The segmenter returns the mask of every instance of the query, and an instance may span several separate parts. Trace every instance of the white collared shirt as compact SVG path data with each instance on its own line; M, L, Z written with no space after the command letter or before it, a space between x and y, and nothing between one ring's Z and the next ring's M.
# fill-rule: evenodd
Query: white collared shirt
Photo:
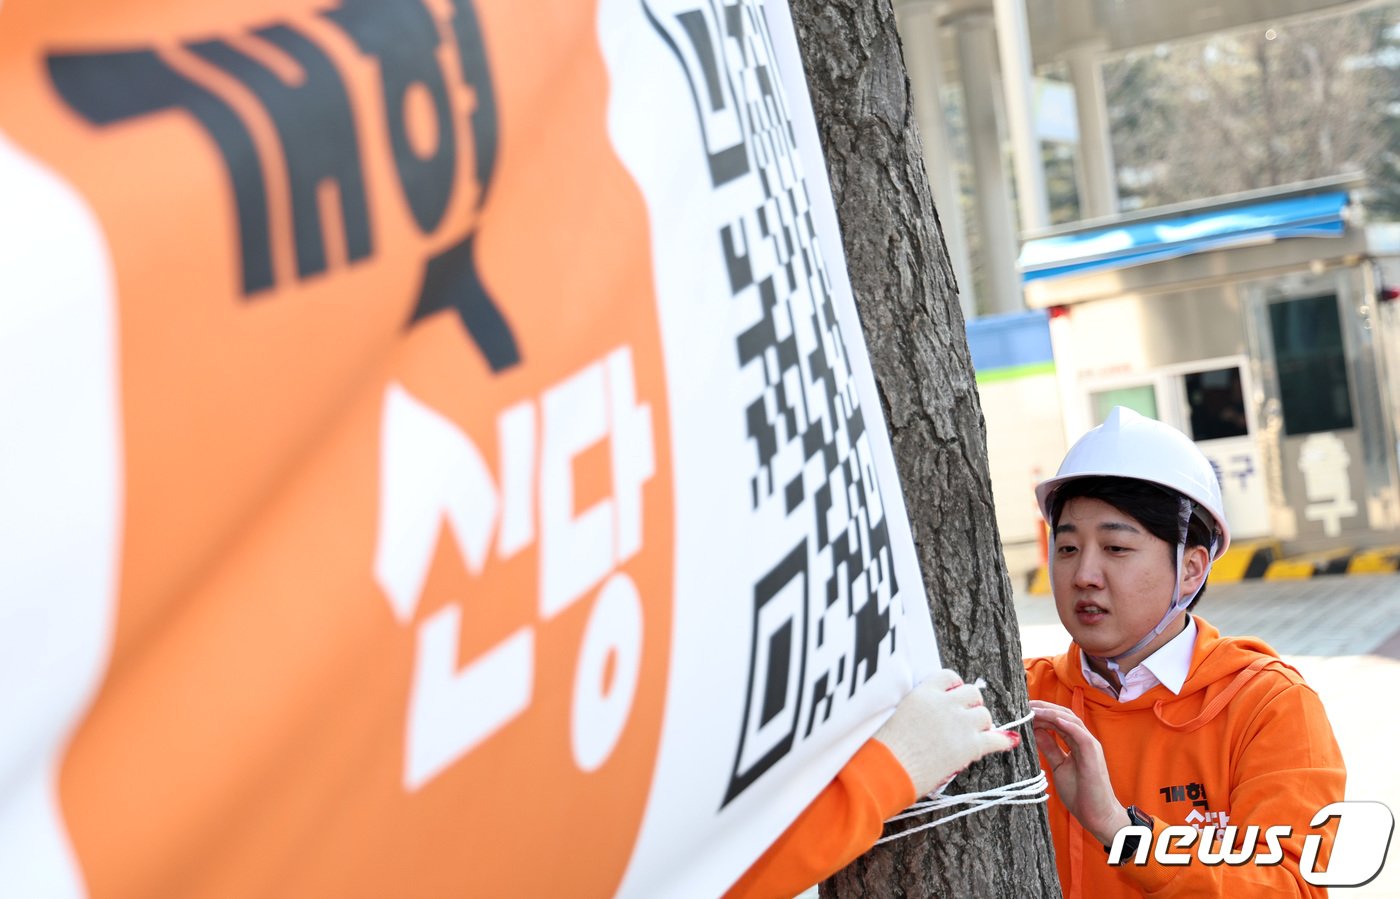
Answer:
M1198 628L1189 613L1185 629L1125 674L1120 674L1122 688L1116 692L1110 683L1089 666L1087 655L1081 650L1080 657L1083 674L1090 685L1110 695L1115 695L1121 704L1138 698L1160 683L1178 695L1188 675Z

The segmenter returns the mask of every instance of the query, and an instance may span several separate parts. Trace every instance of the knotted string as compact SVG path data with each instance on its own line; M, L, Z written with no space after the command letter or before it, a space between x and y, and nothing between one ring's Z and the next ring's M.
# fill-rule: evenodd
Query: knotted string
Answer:
M1041 770L1034 777L984 790L949 795L945 792L951 780L940 787L926 798L916 802L903 812L888 819L888 823L961 806L968 806L955 812L898 833L882 837L875 845L886 843L932 828L996 805L1038 804L1048 801L1048 782L1045 771ZM1032 721L1033 713L995 728L999 730L1008 730L1022 726Z

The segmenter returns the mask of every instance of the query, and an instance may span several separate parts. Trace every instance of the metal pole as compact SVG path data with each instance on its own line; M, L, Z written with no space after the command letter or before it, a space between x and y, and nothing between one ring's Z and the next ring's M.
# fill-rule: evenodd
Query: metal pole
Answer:
M1003 160L998 123L998 90L995 80L996 41L991 14L981 9L952 17L964 98L964 109L970 142L975 180L975 195L987 288L984 306L990 313L1007 313L1021 310L1024 306L1016 260L1019 249Z
M1117 214L1119 201L1107 109L1107 103L1098 50L1094 45L1084 44L1068 52L1068 63L1075 92L1076 110L1079 131L1080 189L1081 216L1087 219Z
M966 221L963 212L955 159L948 136L942 99L944 87L939 29L933 2L912 2L896 5L899 28L906 50L905 56L911 83L912 99L922 141L924 166L929 180L944 241L957 282L960 303L965 321L975 316L976 304L968 246Z
M1025 0L994 0L994 10L1009 133L1022 232L1030 232L1049 227L1050 218L1040 143L1035 129L1032 82L1034 70L1027 24Z

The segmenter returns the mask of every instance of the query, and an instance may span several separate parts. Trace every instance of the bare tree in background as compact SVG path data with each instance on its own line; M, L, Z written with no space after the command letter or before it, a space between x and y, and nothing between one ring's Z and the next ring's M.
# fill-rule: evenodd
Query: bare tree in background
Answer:
M1028 706L1011 590L995 521L982 417L953 277L927 183L893 11L889 0L793 0L792 8L841 227L853 287L878 385L945 665L970 678L986 678L985 696L995 721L1021 718ZM999 806L875 849L822 886L824 897L949 896L1059 896L1052 844L1042 805ZM1029 737L1017 751L980 761L954 783L954 792L985 789L1034 776L1040 767Z
M1154 206L1357 171L1365 172L1377 190L1394 190L1390 168L1397 62L1391 34L1400 24L1400 4L1329 17L1311 19L1137 53L1105 64L1104 73L1121 194L1133 205Z

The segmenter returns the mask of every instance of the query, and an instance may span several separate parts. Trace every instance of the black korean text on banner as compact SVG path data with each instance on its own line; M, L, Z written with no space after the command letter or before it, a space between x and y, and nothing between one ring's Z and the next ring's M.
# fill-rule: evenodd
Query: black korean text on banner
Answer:
M422 233L435 233L456 187L457 145L447 99L448 78L473 93L474 108L468 122L476 165L476 206L487 198L497 155L497 115L491 76L477 14L469 0L454 0L450 31L458 63L455 71L445 73L436 61L441 31L418 0L382 3L348 0L325 14L378 64L385 115L382 132L390 145L402 193ZM247 31L294 59L301 76L294 84L223 38L190 41L183 48L246 86L274 123L287 171L298 278L311 278L327 271L326 234L319 197L323 184L333 184L349 265L373 254L371 217L355 123L356 108L330 54L290 22L278 22ZM276 285L270 246L267 176L247 126L229 102L168 64L156 48L50 53L47 65L54 85L66 102L91 123L110 127L171 110L182 110L196 119L217 148L235 195L243 294L251 300ZM440 311L453 311L495 372L519 362L520 352L508 321L480 281L470 231L426 262L420 293L408 326ZM433 141L426 153L413 146L408 105L416 99L431 110Z

